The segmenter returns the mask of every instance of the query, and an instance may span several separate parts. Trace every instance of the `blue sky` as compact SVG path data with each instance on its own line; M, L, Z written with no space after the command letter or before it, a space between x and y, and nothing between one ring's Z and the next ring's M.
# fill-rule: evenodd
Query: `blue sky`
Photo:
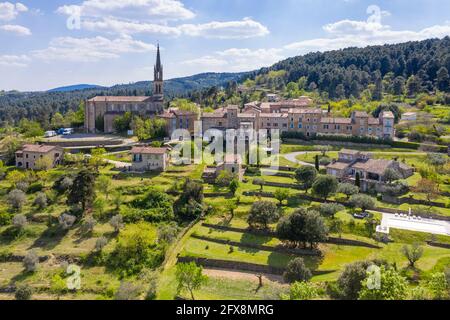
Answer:
M0 1L0 90L45 90L60 86L81 83L108 85L152 79L156 42L160 42L166 79L203 72L246 71L270 65L284 58L314 51L323 51L347 47L400 42L450 35L450 0L386 0L382 1L348 0L53 0Z

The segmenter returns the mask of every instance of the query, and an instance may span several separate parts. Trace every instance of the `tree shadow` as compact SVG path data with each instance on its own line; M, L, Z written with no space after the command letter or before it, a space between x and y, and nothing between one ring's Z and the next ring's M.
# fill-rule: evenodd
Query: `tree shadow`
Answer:
M12 285L13 285L18 282L20 283L21 282L25 280L34 275L34 272L32 272L26 271L25 269L20 273L11 278L10 283Z
M67 234L69 230L63 230L58 226L54 225L56 226L51 226L46 229L34 242L29 248L30 249L37 248L41 248L46 250L50 250L55 248Z

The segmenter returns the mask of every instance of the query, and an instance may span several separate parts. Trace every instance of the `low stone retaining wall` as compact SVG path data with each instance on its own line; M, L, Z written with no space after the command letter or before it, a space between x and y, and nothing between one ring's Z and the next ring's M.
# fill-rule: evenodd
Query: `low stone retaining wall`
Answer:
M228 240L212 238L193 234L191 237L197 239L216 243L233 246L253 249L265 251L285 253L294 255L315 256L320 256L321 254L320 250L297 249L292 249L281 246L274 247L261 245L237 242Z
M245 271L257 273L263 273L268 274L281 275L285 272L285 268L275 267L267 265L261 265L243 262L237 261L220 260L204 258L200 258L194 257L187 256L183 257L178 257L178 263L185 263L194 262L198 265L205 267L224 269ZM327 270L319 271L311 271L313 275L322 275L334 272L336 270Z
M233 227L216 225L206 223L202 223L202 226L213 229L242 233L247 233L261 236L276 237L276 233L268 230L259 230L245 229ZM341 245L356 246L380 249L380 247L376 245L361 241L350 239L342 238L328 237L328 240L323 243L339 244Z
M441 248L450 249L450 244L446 243L443 243L431 241L427 241L427 243L428 245Z
M266 180L264 186L268 186L284 188L288 188L300 190L303 188L299 185L293 184L280 183L274 182L268 182ZM258 185L257 184L253 182L254 185Z

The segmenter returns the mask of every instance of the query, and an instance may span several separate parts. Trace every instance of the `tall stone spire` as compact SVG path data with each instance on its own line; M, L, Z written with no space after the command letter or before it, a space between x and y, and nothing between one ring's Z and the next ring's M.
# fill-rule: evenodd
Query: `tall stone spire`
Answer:
M161 62L160 49L159 44L158 42L157 49L157 54L156 63L154 67L154 74L153 91L153 96L158 97L162 98L163 96L163 67Z

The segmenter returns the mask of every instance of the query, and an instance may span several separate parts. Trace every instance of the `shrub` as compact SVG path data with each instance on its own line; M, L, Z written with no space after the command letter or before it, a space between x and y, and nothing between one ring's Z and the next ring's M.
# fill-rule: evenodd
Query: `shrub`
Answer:
M103 237L101 237L96 240L95 249L95 250L99 252L100 251L107 245L108 241L106 238L102 236Z
M124 281L122 281L115 295L114 299L117 300L138 300L142 290L141 286L130 282Z
M31 300L33 293L33 288L27 284L21 284L16 288L15 295L15 299L18 300Z
M276 222L279 218L279 214L278 210L276 206L273 202L267 201L258 201L254 203L251 207L247 221L251 227L257 228L262 227L267 230L268 224Z
M317 288L314 285L307 282L295 282L290 286L289 297L290 300L309 300L313 299L317 297L319 293Z
M28 251L23 260L23 265L27 273L28 272L35 272L37 269L39 261L39 258L37 254L34 250L30 250L32 251Z
M36 206L41 210L47 207L48 203L47 195L45 193L41 192L39 192L36 196L36 197L33 203Z
M285 273L283 275L284 280L289 283L292 283L298 281L308 281L312 276L312 274L310 270L306 266L303 259L301 258L295 258L288 263Z
M324 216L329 217L334 217L334 216L336 213L345 209L344 206L341 205L336 203L322 203L320 206L319 212Z
M12 222L14 227L20 230L26 227L27 223L27 219L25 215L19 214L18 214L13 217Z
M120 231L124 226L123 221L123 217L119 214L114 216L110 219L109 223L114 229L114 230L116 233Z
M26 201L26 196L24 192L22 190L14 189L8 194L7 199L8 202L10 206L14 209L19 211L22 208Z
M64 213L65 214L60 215L58 219L58 221L59 225L62 230L67 230L71 228L74 224L76 220L76 218L75 216Z
M43 183L36 182L34 183L33 183L28 187L27 192L29 194L34 194L34 193L42 191L44 188L42 184Z
M89 233L89 234L93 232L94 230L94 228L97 223L97 221L91 216L89 216L85 218L84 221L82 225L82 231L85 233Z

